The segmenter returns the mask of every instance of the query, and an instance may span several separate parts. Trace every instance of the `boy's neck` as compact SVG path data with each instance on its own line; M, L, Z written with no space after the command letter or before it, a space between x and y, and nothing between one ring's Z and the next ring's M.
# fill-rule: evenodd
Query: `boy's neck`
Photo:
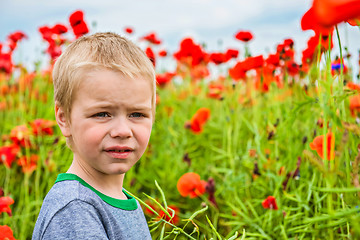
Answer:
M122 191L123 186L124 174L114 175L106 175L99 172L94 171L90 172L83 168L75 161L73 162L67 172L67 173L71 173L76 175L82 179L97 190L106 195L113 198L125 200L127 199L126 195Z

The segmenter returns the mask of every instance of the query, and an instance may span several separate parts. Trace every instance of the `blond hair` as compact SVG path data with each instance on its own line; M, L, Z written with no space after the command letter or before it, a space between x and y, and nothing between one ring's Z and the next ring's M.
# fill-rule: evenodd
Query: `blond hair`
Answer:
M74 94L80 83L82 76L85 70L107 69L119 72L131 78L142 77L150 81L152 89L152 104L153 120L155 117L156 95L156 88L155 71L152 63L143 51L131 41L115 33L108 32L104 33L96 33L92 35L82 37L71 43L56 61L53 70L54 98L55 102L63 109L66 119L70 120L71 107L74 99Z

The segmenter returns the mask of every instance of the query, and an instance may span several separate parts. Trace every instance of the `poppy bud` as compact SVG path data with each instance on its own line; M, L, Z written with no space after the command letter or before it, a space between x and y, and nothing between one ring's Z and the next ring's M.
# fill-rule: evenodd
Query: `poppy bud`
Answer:
M190 167L191 163L191 159L189 157L188 153L185 153L183 157L183 161L186 162Z
M275 127L277 127L280 121L279 118L277 118L275 123L274 126Z
M270 140L271 140L275 135L274 131L270 131L270 132L267 139Z
M254 162L254 166L253 173L254 175L261 176L261 172L260 174L258 164L257 162Z
M302 142L304 145L307 141L307 136L304 136L302 140Z

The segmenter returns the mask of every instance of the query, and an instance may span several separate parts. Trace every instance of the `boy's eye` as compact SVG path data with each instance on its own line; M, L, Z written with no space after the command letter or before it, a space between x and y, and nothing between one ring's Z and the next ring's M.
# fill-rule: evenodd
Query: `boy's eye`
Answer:
M144 117L145 115L141 113L137 112L133 113L129 116L131 117L140 118L140 117Z
M102 118L106 117L110 117L110 114L106 112L99 112L101 113L97 113L92 116Z

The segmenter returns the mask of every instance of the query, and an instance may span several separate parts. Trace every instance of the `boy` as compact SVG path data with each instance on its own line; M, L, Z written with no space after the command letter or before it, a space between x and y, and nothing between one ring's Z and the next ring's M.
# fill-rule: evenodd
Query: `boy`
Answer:
M67 144L73 152L73 161L67 172L58 175L56 182L45 198L33 232L33 239L152 239L142 210L138 202L123 189L124 174L139 160L147 147L154 119L156 94L155 74L153 65L141 49L131 42L113 33L97 33L80 38L68 46L64 53L59 57L54 66L53 73L55 108L55 117L61 131L66 138Z

